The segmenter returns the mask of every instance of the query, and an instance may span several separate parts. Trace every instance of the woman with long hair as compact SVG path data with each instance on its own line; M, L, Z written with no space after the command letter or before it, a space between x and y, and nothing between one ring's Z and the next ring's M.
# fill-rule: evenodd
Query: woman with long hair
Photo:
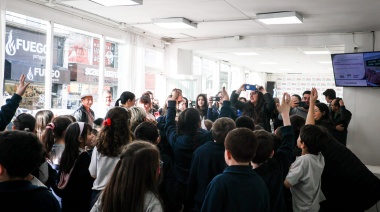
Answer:
M125 108L129 108L133 106L135 106L135 94L131 92L127 91L124 91L120 96L120 98L116 100L115 105L116 106L124 107Z
M160 174L160 170L162 162L160 160L160 154L156 146L150 143L143 141L135 141L124 148L110 178L110 179L100 197L95 204L91 211L114 212L120 212L125 211L134 212L157 211L164 211L158 193L158 179Z
M208 104L207 98L205 94L199 94L196 99L196 108L198 111L201 118L202 119L207 119L207 115L208 107L207 102Z
M275 107L275 103L270 93L267 93L265 89L261 86L256 89L258 90L252 90L250 93L250 99L247 103L239 101L238 102L238 98L241 92L245 90L245 83L236 90L232 92L231 97L231 102L234 107L239 110L242 111L242 115L251 117L254 121L256 125L263 127L266 131L271 132L270 121L271 116L273 111Z
M41 140L42 140L42 136L46 129L47 124L51 122L54 117L54 115L52 111L48 110L41 110L37 112L35 116L36 122L35 128L37 137Z
M108 111L104 120L103 125L96 139L96 144L93 150L89 170L92 177L95 178L92 189L91 205L93 205L97 199L99 194L105 187L107 183L114 168L119 160L119 158L122 148L133 140L134 138L133 134L130 130L130 113L129 109L125 109L121 107L114 107Z
M182 93L180 89L173 89L171 97L168 101L165 130L166 132L168 142L173 149L174 155L174 160L176 164L175 168L178 185L178 189L176 193L179 200L180 204L184 204L186 198L187 184L190 172L192 155L196 148L207 141L213 140L211 132L207 131L199 131L201 124L199 113L196 108L188 108L179 114L177 125L175 121L176 111L176 102L182 100Z
M62 154L59 172L61 177L56 194L62 198L62 211L89 211L92 189L92 185L94 180L91 176L88 169L91 161L91 156L85 149L86 146L90 146L94 136L91 134L92 128L90 125L83 122L79 122L77 123L72 123L67 129L65 135L65 148Z

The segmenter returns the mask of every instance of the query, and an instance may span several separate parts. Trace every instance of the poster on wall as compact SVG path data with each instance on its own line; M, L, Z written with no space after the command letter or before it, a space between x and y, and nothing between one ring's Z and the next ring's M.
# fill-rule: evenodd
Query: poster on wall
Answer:
M115 52L116 46L115 44L110 42L106 42L105 47L105 66L108 67L114 68L115 66ZM94 37L93 42L93 50L92 65L99 65L99 57L100 47L100 43L99 39L95 39Z
M319 100L322 102L326 102L322 94L325 90L330 88L335 90L337 97L343 97L343 89L339 87L335 87L334 79L334 75L321 77L322 76L312 76L302 77L298 76L290 77L286 77L279 75L278 76L274 76L273 80L276 81L277 89L276 87L277 96L281 97L285 91L286 92L292 95L295 94L302 96L302 93L307 90L311 90L312 87L316 87L319 94Z
M71 33L67 40L66 40L68 47L68 61L71 62L85 64L90 64L90 63L92 56L92 51L91 47L92 41L92 37L74 33Z

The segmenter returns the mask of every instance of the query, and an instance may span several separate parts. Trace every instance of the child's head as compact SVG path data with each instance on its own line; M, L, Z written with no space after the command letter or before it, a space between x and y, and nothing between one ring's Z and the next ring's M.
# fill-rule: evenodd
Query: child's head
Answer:
M255 126L254 121L253 119L247 116L242 116L238 117L235 121L237 129L238 128L247 128L252 130L253 131L255 130Z
M42 136L42 141L46 149L47 153L51 153L50 152L55 141L55 139L62 139L64 138L64 134L66 129L72 122L70 119L64 116L59 116L55 118L51 122L47 124L46 129L43 135Z
M233 130L228 133L226 138L225 139L225 148L236 162L244 163L245 162L250 162L253 158L255 154L257 148L258 142L256 136L253 132L252 130L245 128L238 128ZM226 159L227 165L228 163ZM225 156L226 158L226 153Z
M130 112L131 116L130 120L131 130L133 132L137 126L141 123L142 123L146 120L147 114L145 110L143 108L134 106L130 108Z
M47 124L51 122L54 116L53 112L49 110L41 110L37 112L35 116L36 121L36 125L35 127L37 135L41 140L42 136L42 135L46 128Z
M217 143L219 143L223 144L228 133L232 130L236 128L235 122L232 119L224 117L222 118L217 119L213 125L212 130L212 135L214 139Z
M101 206L103 210L107 209L110 211L142 211L144 207L144 197L147 192L151 192L156 195L158 195L157 188L157 183L160 170L160 155L156 146L148 142L142 141L135 141L124 147L119 160L111 176L111 177L102 194L101 201L102 202Z
M209 119L205 119L207 120L204 120L204 124L207 130L210 131L212 128L214 123L210 120Z
M26 113L20 113L13 121L13 125L12 129L14 130L18 130L30 132L35 132L35 126L36 122L35 118L31 115Z
M104 119L102 118L98 118L94 120L93 123L93 128L97 130L99 130L102 126Z
M178 120L177 127L177 134L182 135L182 134L187 135L194 135L197 133L198 129L200 126L200 118L198 110L194 108L189 108L180 113Z
M0 181L4 181L9 180L13 178L24 178L39 166L42 158L43 158L43 149L42 145L36 135L32 133L21 131L8 131L0 133Z
M297 143L298 147L302 149L304 152L304 150L311 154L318 155L318 153L324 150L328 141L329 137L327 130L319 126L315 125L305 125L305 126L301 128L300 136L299 137L297 141Z
M61 160L60 163L60 170L68 173L73 166L75 161L78 157L80 152L80 148L84 150L85 146L87 146L91 145L91 140L93 139L93 135L91 133L92 128L90 125L83 122L76 122L78 123L73 123L68 126L65 133L65 148L62 154Z
M119 107L114 107L107 112L103 125L96 140L97 151L105 156L109 156L114 157L119 156L122 147L132 141L134 137L132 132L130 130L129 124L130 114L125 108Z
M156 125L150 122L143 122L137 126L134 132L135 136L137 140L142 140L147 141L153 144L157 144L159 137L159 135L158 130Z
M257 130L259 131L254 131L254 133L256 136L258 143L256 153L252 161L254 163L259 164L263 163L269 159L273 154L274 146L274 142L272 136L267 131L263 130Z

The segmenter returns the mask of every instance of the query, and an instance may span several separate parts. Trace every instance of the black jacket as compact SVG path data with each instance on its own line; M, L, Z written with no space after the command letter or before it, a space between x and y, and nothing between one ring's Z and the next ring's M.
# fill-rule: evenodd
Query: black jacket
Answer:
M233 91L230 98L232 105L237 109L243 112L243 114L251 114L253 114L249 116L254 119L255 124L259 125L265 129L266 131L271 132L270 120L275 106L275 103L270 93L267 93L263 95L264 99L264 103L263 107L259 109L262 115L263 116L259 118L263 121L258 121L254 116L252 111L247 111L252 109L250 109L253 103L249 102L244 102L238 101L239 94L236 93L236 91Z
M43 187L34 186L30 181L22 180L17 180L11 181L0 182L0 203L1 211L23 212L26 211L52 212L56 212L60 211L60 207L58 202L56 199L47 188Z
M76 119L77 122L83 122L88 123L88 119L87 115L86 110L82 104L73 114L73 115ZM95 116L94 111L90 108L90 111L93 116L94 118Z
M19 106L20 100L21 102L22 97L17 94L14 94L11 98L6 100L6 104L1 107L0 114L0 131L4 131L6 127L12 119L15 114L16 111Z

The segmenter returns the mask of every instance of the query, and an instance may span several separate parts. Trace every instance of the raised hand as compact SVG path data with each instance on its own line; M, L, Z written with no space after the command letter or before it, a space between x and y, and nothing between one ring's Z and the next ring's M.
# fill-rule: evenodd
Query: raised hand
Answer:
M282 114L283 113L284 113L288 114L290 110L291 106L291 98L289 94L285 92L283 95L282 99L281 104L277 106L277 108L278 112Z
M17 95L22 96L25 92L26 88L28 87L30 83L25 84L25 78L26 78L24 74L23 73L20 77L20 82L18 86L17 87L16 94L19 94Z
M223 96L223 101L229 101L229 96L226 90L225 91L225 87L223 87L221 92L222 98Z
M314 86L311 91L310 99L310 103L315 103L318 98L318 93L316 88Z

